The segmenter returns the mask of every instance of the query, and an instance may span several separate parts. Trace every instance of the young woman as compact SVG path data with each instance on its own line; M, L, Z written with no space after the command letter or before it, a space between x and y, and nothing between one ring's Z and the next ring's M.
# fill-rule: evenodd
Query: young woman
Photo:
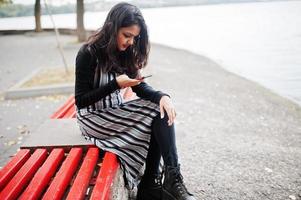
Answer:
M176 114L174 107L169 95L155 90L147 84L141 76L140 69L146 66L149 52L149 42L147 29L143 16L138 8L128 3L119 3L110 10L102 28L89 38L87 43L80 48L76 60L75 98L78 124L82 133L86 139L90 140L101 149L115 153L119 158L125 177L125 182L128 189L132 189L138 185L137 199L144 200L170 199L175 200L194 200L193 195L188 192L181 175L176 146L174 126L173 124ZM120 93L120 89L130 87L140 98L124 103ZM164 180L163 185L159 166L162 155L164 163ZM146 163L144 174L142 178L139 172Z

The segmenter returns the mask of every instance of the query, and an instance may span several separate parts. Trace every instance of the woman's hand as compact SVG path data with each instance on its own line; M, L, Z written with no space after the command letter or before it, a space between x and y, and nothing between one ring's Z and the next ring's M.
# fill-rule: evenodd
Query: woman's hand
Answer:
M164 110L165 110L168 116L168 125L171 126L174 122L176 115L175 109L173 104L171 100L168 96L165 96L161 97L159 104L160 106L160 112L161 118L164 118Z
M116 80L120 88L124 88L134 86L139 84L142 80L134 79L129 78L127 75L123 74L121 75L117 77L116 76Z

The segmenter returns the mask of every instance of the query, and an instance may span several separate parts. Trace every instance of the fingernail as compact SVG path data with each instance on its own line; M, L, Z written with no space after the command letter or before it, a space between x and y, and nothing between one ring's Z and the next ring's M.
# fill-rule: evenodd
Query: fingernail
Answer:
M161 115L161 120L163 117L163 115Z

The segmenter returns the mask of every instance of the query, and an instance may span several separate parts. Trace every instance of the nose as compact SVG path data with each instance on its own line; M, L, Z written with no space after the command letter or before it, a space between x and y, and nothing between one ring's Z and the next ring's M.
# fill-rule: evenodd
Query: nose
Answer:
M135 44L134 43L134 38L132 38L128 40L128 44L131 45Z

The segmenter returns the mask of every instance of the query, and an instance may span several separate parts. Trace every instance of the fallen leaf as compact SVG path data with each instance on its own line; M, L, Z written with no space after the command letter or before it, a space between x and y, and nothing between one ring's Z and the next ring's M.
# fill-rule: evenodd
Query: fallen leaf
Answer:
M18 130L20 134L28 134L29 132L28 127L25 125L21 125L17 127Z
M27 126L25 125L20 125L16 128L18 129L22 129Z
M274 171L273 170L269 168L266 167L265 170L270 173Z
M17 142L13 140L12 140L7 143L6 144L7 146L11 146L16 144Z

